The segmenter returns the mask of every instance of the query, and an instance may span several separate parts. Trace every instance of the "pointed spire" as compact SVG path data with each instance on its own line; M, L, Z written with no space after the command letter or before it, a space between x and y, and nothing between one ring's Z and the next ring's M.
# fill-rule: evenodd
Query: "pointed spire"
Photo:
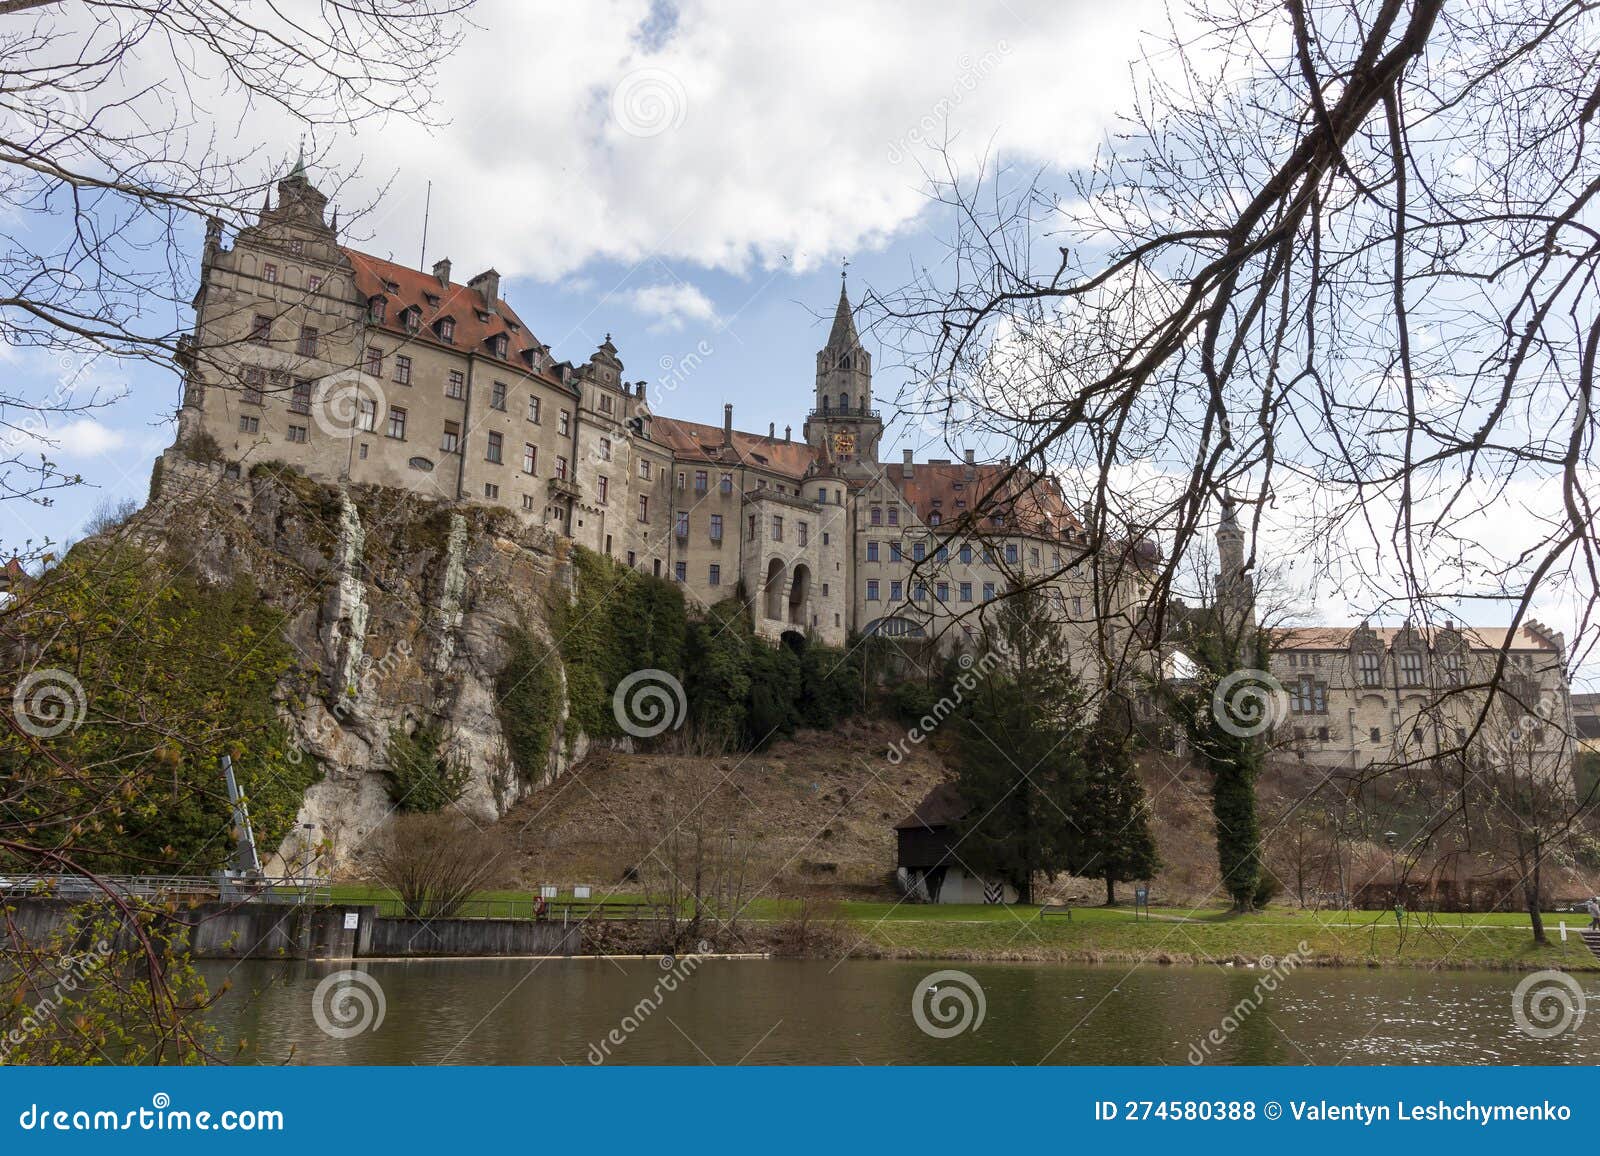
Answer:
M846 280L846 273L841 270L841 289L835 316L828 340L827 345L834 348L853 346L860 344L853 320L852 309L848 296Z
M304 156L304 140L303 135L300 140L299 148L296 162L288 175L288 179L298 178L303 180L307 179Z
M338 211L336 206L332 212L331 231L336 239L338 232Z
M270 212L270 190L264 190L263 202L260 213L263 218Z

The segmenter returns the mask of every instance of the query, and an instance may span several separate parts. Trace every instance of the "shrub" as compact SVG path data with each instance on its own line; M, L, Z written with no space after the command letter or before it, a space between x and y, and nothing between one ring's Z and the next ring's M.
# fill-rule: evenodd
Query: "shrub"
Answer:
M543 777L560 710L560 681L556 668L560 660L554 649L538 642L526 628L518 627L508 637L508 658L497 680L498 713L508 749L519 773L526 782Z
M455 913L474 892L483 886L498 855L461 816L445 813L396 815L387 825L386 833L372 856L373 880L397 893L407 915L418 918L445 918Z
M408 736L401 727L392 731L386 747L391 794L399 811L428 813L437 812L459 800L469 780L469 769L460 761L443 752L444 736L438 727L419 723Z

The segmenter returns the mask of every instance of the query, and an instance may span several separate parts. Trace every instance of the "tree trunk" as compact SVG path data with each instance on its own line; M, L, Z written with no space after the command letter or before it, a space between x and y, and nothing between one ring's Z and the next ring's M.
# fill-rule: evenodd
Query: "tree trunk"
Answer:
M1109 874L1105 876L1106 896L1106 906L1113 907L1117 905L1115 889L1115 877Z
M1541 850L1536 847L1533 852L1533 869L1525 875L1523 886L1525 902L1530 919L1535 944L1543 946L1548 944L1540 909L1540 877L1542 862Z

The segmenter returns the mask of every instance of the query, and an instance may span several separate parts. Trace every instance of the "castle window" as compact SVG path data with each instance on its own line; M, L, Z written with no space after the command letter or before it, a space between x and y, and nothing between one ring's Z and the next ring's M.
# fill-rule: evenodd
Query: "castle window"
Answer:
M440 320L437 324L437 333L441 341L453 343L455 323L453 319L446 318Z
M801 547L805 547L808 543L808 535L809 529L808 524L804 521L797 522L797 544Z
M272 319L269 315L257 314L253 317L248 339L252 342L260 344L269 344Z
M369 398L358 398L357 427L360 431L371 432L375 430L377 409L377 403L375 399ZM364 443L361 447L361 457L366 458L366 446Z
M523 509L530 511L534 509L534 497L530 494L523 494L522 499Z
M397 355L395 362L395 381L400 384L407 385L411 384L411 376L412 360L409 356Z
M404 440L406 436L406 423L407 413L404 408L391 406L389 410L387 436L400 440Z
M278 275L277 266L273 263L264 263L263 270L263 276L265 281L270 284L276 284L278 280Z
M441 443L441 450L446 453L454 453L460 450L460 423L452 421L446 421L444 425Z
M922 602L927 600L927 588L925 583L919 581L914 584L913 593L913 597L915 601Z
M260 419L256 416L245 415L239 418L239 432L254 434L259 432L259 427Z
M570 412L564 409L559 411L558 422L558 433L563 436L568 436L570 432Z
M721 514L711 514L709 517L709 537L712 542L719 543L723 540L723 518Z
M409 332L416 333L420 328L421 310L414 306L403 311L402 318L404 328Z
M689 512L685 511L678 511L675 515L675 537L686 540L689 536L690 528Z
M879 543L874 540L870 540L867 544L867 559L870 563L879 561Z
M308 427L303 425L289 425L287 428L287 441L294 443L305 443L308 439Z
M260 406L264 401L263 390L264 374L263 370L257 367L247 367L243 372L242 403Z
M1443 664L1447 683L1452 686L1460 686L1464 684L1465 673L1462 655L1457 652L1443 656Z
M496 356L503 358L507 355L508 339L505 334L498 334L492 339L491 346L492 353Z
M611 414L613 411L613 397L608 393L602 392L599 396L599 411L606 414Z
M972 584L969 582L961 582L959 586L960 601L967 603L972 602Z
M486 460L495 464L502 463L503 434L497 432L491 432L487 434Z
M1372 727L1369 731L1369 743L1376 745L1381 743L1381 730L1377 727Z
M898 562L902 560L902 552L901 543L892 540L889 544L889 562Z
M464 374L459 371L450 371L448 375L446 393L447 397L454 399L462 399L464 395Z
M694 476L694 489L697 494L706 494L708 487L708 472L704 470L696 470Z
M1018 546L1014 543L1007 543L1005 546L1005 559L1007 563L1013 564L1018 562L1019 558Z
M944 582L940 582L935 584L935 596L937 601L944 603L948 601L948 584Z
M1420 652L1412 651L1400 653L1400 669L1402 685L1409 687L1419 686L1423 684L1423 675L1422 656Z
M540 424L540 398L530 395L528 403L528 412L527 416L528 420L536 424Z
M848 393L841 393L839 396L839 407L841 412L847 412L849 407L848 404Z
M312 394L312 384L309 380L301 379L295 379L293 383L289 405L290 412L301 414L309 414Z
M995 584L992 582L985 582L982 589L983 599L985 602L992 601L995 597Z
M1081 596L1073 596L1071 600L1073 614L1076 616L1081 616L1083 612L1083 601Z
M485 497L491 499L497 499L499 496L499 485L492 483L485 483L484 488Z
M929 526L936 526L941 525L942 517L939 511L936 510L930 513L929 522Z
M602 475L597 475L597 499L599 504L606 504L608 499L608 491L609 485L607 476Z
M597 453L599 460L604 461L610 461L612 457L612 448L610 439L602 437L598 440Z
M651 479L652 473L651 463L649 459L641 457L639 461L639 475L641 479L647 480Z
M316 275L312 275L308 277L308 291L313 292L319 291L323 282L323 277Z
M899 524L899 507L895 506L890 506L887 511L888 515L888 525L895 526Z
M376 324L380 324L384 322L386 314L386 299L381 296L375 296L369 299L369 322Z
M847 354L841 358L839 365L841 369L848 370L851 368L851 357Z
M674 572L675 580L680 583L686 582L687 576L687 567L686 563L682 561L675 562Z
M903 586L901 580L892 580L890 584L890 601L898 603L902 600L903 594Z
M298 343L298 354L305 357L317 357L319 331L314 327L305 326L301 328Z
M776 542L783 542L783 518L780 516L773 516L772 521L772 540Z
M566 480L568 475L568 461L566 457L557 455L554 475L557 479Z
M733 476L731 472L724 472L720 475L719 486L720 492L724 494L731 494L733 489Z
M1358 655L1358 665L1361 685L1365 686L1374 687L1381 685L1381 660L1378 653L1365 650Z
M506 410L507 385L499 381L492 383L490 404L491 408L502 411Z
M532 475L536 473L537 459L537 447L531 443L525 443L523 455L522 468L525 474Z
M368 347L365 352L365 372L376 377L381 377L383 369L383 355L382 350L376 347Z
M925 544L921 541L913 542L912 552L913 560L917 562L923 561L925 557Z
M830 399L826 396L822 396L822 410L823 414L827 414L831 412L830 405Z
M874 504L870 509L870 523L875 526L881 524L882 520L882 508Z
M941 545L935 551L935 561L939 563L943 563L947 562L948 556L948 550L946 546Z
M866 584L866 599L869 601L879 601L879 582L875 579L869 579Z
M720 564L709 564L708 571L708 585L715 587L720 585Z
M638 500L639 504L638 520L642 523L648 523L649 519L649 496L641 495Z
M964 564L971 564L973 557L972 547L968 544L963 544L959 550L959 560Z

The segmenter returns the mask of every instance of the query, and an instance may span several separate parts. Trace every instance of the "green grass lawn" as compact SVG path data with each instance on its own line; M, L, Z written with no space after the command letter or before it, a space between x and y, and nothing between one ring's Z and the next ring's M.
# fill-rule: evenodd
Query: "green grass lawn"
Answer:
M1437 915L1409 914L1402 930L1390 911L1304 911L1280 907L1243 917L1219 908L1154 908L1147 917L1129 907L1074 907L1072 918L1039 918L1038 907L843 901L836 914L848 924L843 933L862 953L936 959L1028 959L1069 961L1240 962L1299 954L1304 942L1307 963L1364 966L1558 967L1569 970L1600 970L1600 965L1575 932L1588 924L1584 914L1549 913L1545 917L1549 946L1535 948L1525 914L1487 913ZM503 890L478 892L476 915L527 916L531 902L530 892ZM758 924L794 918L800 901L758 898L745 905L740 918ZM333 888L335 901L377 903L387 911L399 908L391 892L372 886L344 885ZM644 902L646 897L632 893L607 894L597 890L590 902L616 904ZM1557 931L1564 920L1569 938L1563 944ZM825 909L812 917L831 921L834 913ZM569 894L551 901L557 910Z

